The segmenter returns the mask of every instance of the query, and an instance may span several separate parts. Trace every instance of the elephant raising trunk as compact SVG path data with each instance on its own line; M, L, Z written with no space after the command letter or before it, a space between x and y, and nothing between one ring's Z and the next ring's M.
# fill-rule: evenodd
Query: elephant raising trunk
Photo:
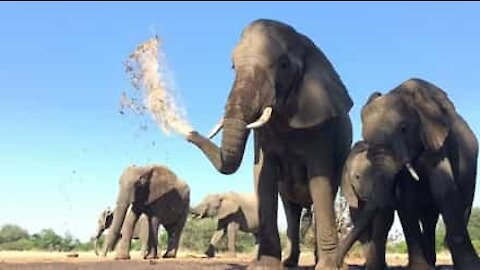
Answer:
M272 108L268 106L261 110L264 104L260 104L260 97L262 92L270 92L268 91L255 91L267 88L271 88L265 78L264 72L254 68L253 71L249 70L244 73L237 75L232 91L226 106L226 111L223 118L210 133L208 137L212 138L219 130L223 128L223 134L220 148L196 131L190 133L187 140L199 147L219 172L225 174L232 174L238 169L241 163L250 129L258 128L266 124L270 119L272 115ZM258 101L256 102L249 102L250 98Z

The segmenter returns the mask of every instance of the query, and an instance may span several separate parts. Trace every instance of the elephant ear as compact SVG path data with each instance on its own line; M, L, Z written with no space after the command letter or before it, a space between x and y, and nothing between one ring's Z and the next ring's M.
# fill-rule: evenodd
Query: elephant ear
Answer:
M289 102L289 116L288 120L289 124L292 128L307 128L315 126L337 116L347 114L353 105L353 103L346 88L332 65L323 53L307 38L302 35L302 40L306 50L303 59L303 76L300 80L299 85Z
M222 198L220 206L218 213L218 219L223 219L227 217L229 215L236 213L240 208L239 204L234 200L230 198L225 197L223 198Z
M351 180L348 174L349 168L349 164L345 162L344 168L342 174L341 186L341 190L343 195L347 201L349 206L353 208L358 208L359 202L358 196L356 194L354 190L352 185Z
M456 114L454 106L448 98L446 93L442 90L434 85L419 79L412 79L403 84L407 87L413 98L413 102L420 119L421 125L421 135L422 141L426 148L432 151L438 151L443 145L451 129L451 120L453 115Z

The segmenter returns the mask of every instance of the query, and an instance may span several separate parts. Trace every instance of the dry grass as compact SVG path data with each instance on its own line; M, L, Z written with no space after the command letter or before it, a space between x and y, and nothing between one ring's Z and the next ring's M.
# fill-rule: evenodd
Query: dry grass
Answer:
M38 263L61 262L69 262L73 263L84 262L94 262L114 260L115 253L110 253L106 258L98 257L92 252L78 252L78 257L68 257L69 253L61 252L33 251L0 251L0 262L15 263ZM252 260L254 254L238 254L236 258L227 257L226 254L220 253L214 260L218 262L226 261L225 262L234 260L239 263L247 263ZM407 254L387 254L387 260L389 265L402 266L406 265L407 261ZM201 260L201 259L206 257L195 252L183 251L178 254L177 259L181 261ZM301 257L300 264L303 265L313 265L314 261L314 257L312 252L304 252ZM451 265L451 259L449 253L442 253L437 255L437 264L442 265ZM363 264L364 260L362 257L350 255L347 259L347 263L358 265ZM132 260L142 260L138 252L132 251L131 254Z

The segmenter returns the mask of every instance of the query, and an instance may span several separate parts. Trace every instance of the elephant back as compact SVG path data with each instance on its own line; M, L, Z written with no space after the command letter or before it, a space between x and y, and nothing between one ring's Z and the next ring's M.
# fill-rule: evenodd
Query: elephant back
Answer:
M256 232L259 226L258 211L258 202L256 194L252 193L241 193L230 191L232 192L228 192L229 196L230 196L236 200L240 206L244 216L247 224L248 230L252 232Z
M152 174L148 199L147 204L154 213L153 214L159 217L162 224L169 224L174 222L183 216L188 212L189 206L190 188L186 182L178 178L176 174L167 167L160 165L152 166Z

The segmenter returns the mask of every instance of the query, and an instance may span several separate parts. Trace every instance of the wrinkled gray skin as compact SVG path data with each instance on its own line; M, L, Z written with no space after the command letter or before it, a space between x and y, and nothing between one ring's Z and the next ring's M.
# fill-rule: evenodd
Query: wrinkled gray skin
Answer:
M119 247L116 254L116 259L130 259L129 253L131 240L134 229L140 215L145 214L148 218L150 225L148 244L149 249L144 258L149 259L154 259L158 258L157 254L158 238L158 230L160 223L166 229L168 236L168 242L167 249L163 257L168 258L176 257L176 255L182 232L188 215L190 190L187 184L181 180L168 168L160 165L140 166L133 165L125 169L120 178L120 189L118 194L116 206L111 227L105 241L102 255L104 256L113 249L114 243L120 238L120 229L122 229L122 233ZM127 215L127 211L130 206L132 211Z
M143 257L149 249L148 246L148 238L149 228L148 217L144 214L142 214L139 219L136 225L132 234L132 239L138 239L141 243L141 253ZM99 255L97 247L97 243L104 231L110 228L113 219L113 215L114 211L109 210L111 209L107 209L102 211L97 222L97 228L95 236L94 251L97 256ZM127 215L131 215L131 208L128 209Z
M466 228L469 218L475 190L478 152L477 139L468 125L458 113L444 91L429 82L419 79L410 79L387 94L373 94L362 110L362 138L370 145L366 155L372 164L376 178L373 182L372 191L373 196L366 205L357 225L351 232L345 243L358 238L363 227L368 225L378 212L390 206L392 202L395 176L409 164L416 170L420 182L426 185L446 224L446 241L452 255L455 270L469 270L480 269L480 261L472 245ZM419 224L413 220L408 220L411 226L401 225L412 229L406 233L417 237L421 232ZM410 269L425 269L421 258L410 258ZM419 246L418 244L408 243L409 246Z
M227 192L227 193L207 195L198 205L191 209L191 213L193 217L198 219L205 218L213 218L218 219L216 231L211 238L209 246L205 254L209 257L215 257L216 246L221 239L227 234L228 240L228 251L230 256L236 256L236 251L235 247L236 235L238 230L248 233L254 234L257 244L257 234L259 225L258 220L258 203L255 194L249 194L233 192Z
M408 246L408 251L411 269L433 269L436 260L435 245L435 229L438 218L438 211L425 181L415 181L406 170L401 170L395 177L394 191L391 198L392 202L383 208L379 209L368 225L363 227L363 232L359 239L363 245L367 270L382 270L386 268L385 249L388 234L393 222L394 210L397 210L401 221ZM367 158L368 145L363 141L359 141L353 147L346 161L342 175L341 189L349 205L351 218L355 227L360 225L359 217L363 214L370 199L377 194L373 194L373 188L374 182L377 178L374 174L372 163ZM417 235L412 233L415 229L411 224L421 224L423 231ZM343 253L337 260L342 261L345 254ZM344 248L343 252L348 251Z
M311 40L284 23L263 19L252 22L244 29L239 42L233 51L232 60L236 76L223 114L223 135L220 147L195 131L187 135L187 140L197 145L220 173L231 174L237 171L241 163L249 131L247 124L254 122L268 106L273 109L270 120L264 125L254 130L254 176L255 190L259 199L259 259L250 264L250 269L281 269L281 252L277 221L278 192L280 193L286 213L288 229L287 234L292 245L292 253L284 259L284 264L290 266L298 264L299 236L299 222L302 208L314 204L315 216L319 218L315 225L319 259L315 269L335 269L335 255L338 243L335 224L334 197L338 189L342 166L350 149L352 132L350 119L348 113L353 104L346 89L331 63Z

